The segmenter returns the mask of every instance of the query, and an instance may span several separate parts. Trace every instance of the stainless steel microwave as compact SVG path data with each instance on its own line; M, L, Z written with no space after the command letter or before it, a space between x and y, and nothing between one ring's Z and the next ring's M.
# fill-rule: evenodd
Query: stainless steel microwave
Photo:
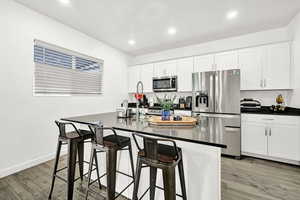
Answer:
M169 77L165 77L153 78L153 92L176 92L177 90L177 76L167 76Z

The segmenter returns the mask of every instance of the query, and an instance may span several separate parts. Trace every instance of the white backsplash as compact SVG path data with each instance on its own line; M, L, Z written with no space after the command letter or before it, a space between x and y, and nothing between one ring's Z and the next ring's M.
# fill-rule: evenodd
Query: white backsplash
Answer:
M292 93L292 91L288 90L273 90L271 91L241 91L241 98L253 98L258 99L262 101L262 105L265 106L275 105L276 103L275 98L280 94L282 94L285 100L286 105L289 106Z
M268 106L276 104L275 100L278 95L282 94L285 100L287 106L289 106L293 90L273 90L271 91L241 91L241 99L244 98L252 98L261 100L263 106ZM175 95L176 95L177 99L176 97L175 103L178 103L178 99L181 97L191 96L193 94L191 93L174 92L174 93L146 93L147 97L149 101L154 100L152 101L156 102L156 99L155 94L159 97L164 97L165 94L167 94L167 96L171 98ZM135 102L135 99L133 94L129 94L128 97L129 102Z

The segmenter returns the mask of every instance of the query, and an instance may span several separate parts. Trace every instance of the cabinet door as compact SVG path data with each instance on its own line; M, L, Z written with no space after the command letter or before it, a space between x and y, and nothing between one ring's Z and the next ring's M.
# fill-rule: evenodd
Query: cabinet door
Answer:
M178 80L178 91L182 92L191 91L192 91L192 82L193 64L193 58L185 58L183 59L179 59L177 62Z
M241 71L241 90L253 90L262 89L263 84L262 75L262 48L258 47L260 48L249 48L241 50L238 51L238 58L239 64Z
M291 89L290 76L291 59L290 54L290 47L289 43L281 43L279 44L269 45L264 47L265 56L264 75L264 88L267 89Z
M238 58L237 51L227 51L229 52L218 53L220 54L215 54L215 60L216 70L226 70L235 69L239 69L238 62Z
M136 92L136 86L138 82L139 80L140 82L140 66L133 66L128 68L128 91L129 93L133 93Z
M198 56L194 57L194 72L201 72L212 71L216 70L214 68L214 55L205 55L203 56Z
M298 125L287 125L277 124L272 126L271 125L269 132L269 156L280 158L293 160L298 161L300 160L300 134Z
M153 70L153 64L145 64L147 65L142 65L140 69L140 75L141 79L139 79L143 82L144 88L144 92L152 92L152 84L153 72L154 68Z
M255 154L266 155L268 154L268 137L266 134L266 130L267 130L265 125L261 123L255 122L242 121L242 152L253 153Z
M154 73L155 77L170 76L178 75L177 74L177 60L173 60L169 61L161 62L155 64L154 67Z

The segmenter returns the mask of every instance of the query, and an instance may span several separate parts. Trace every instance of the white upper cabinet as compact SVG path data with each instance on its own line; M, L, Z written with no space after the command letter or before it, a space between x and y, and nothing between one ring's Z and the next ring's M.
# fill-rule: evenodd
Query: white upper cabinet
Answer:
M227 51L229 52L224 52L216 54L215 55L215 64L216 70L226 70L235 69L239 69L238 60L238 56L237 51Z
M189 74L192 72L201 72L221 70L241 69L241 90L267 90L292 89L291 76L291 59L290 44L287 42L244 49L234 51L230 51L213 54L166 61L131 67L128 68L128 84L129 92L135 92L136 83L140 80L144 83L144 92L152 92L152 77L178 76L178 91L191 91L192 88Z
M169 76L173 76L177 75L177 60L170 60L172 61L167 61L155 63L154 66L154 76L157 77Z
M177 60L177 64L178 80L178 91L182 91L184 92L188 91L192 91L192 82L193 64L193 59L191 56L190 58L186 58Z
M241 90L251 90L262 89L263 84L262 71L262 48L257 47L259 48L249 48L241 50L238 51L238 56L239 64L241 71Z
M135 93L136 91L136 86L138 82L139 80L140 82L140 66L131 66L133 67L128 67L128 92L131 93Z
M216 70L214 68L214 55L205 55L203 56L198 56L194 57L194 72L201 72L212 71Z
M154 64L144 64L146 65L141 65L140 68L140 79L142 82L144 86L144 92L152 92L152 81L154 70Z
M264 49L264 56L265 60L264 61L264 68L263 72L264 76L263 82L264 86L264 89L290 89L291 87L290 76L291 60L290 49L290 44L288 43L281 43L277 44L270 45L263 47Z

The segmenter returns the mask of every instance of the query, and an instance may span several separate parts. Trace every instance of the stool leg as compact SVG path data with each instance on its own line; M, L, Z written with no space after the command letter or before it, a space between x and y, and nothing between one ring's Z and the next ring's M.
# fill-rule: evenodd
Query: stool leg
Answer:
M69 139L68 146L68 155L67 172L67 200L72 200L73 198L74 183L75 177L76 162L77 150L77 142L70 140Z
M169 167L165 169L163 169L163 176L164 190L164 195L166 200L176 200L176 192L175 175L175 168L173 167Z
M138 197L137 197L139 185L141 172L142 168L142 163L139 156L138 155L136 169L136 173L134 185L133 195L132 200L138 200Z
M134 166L133 161L132 146L130 143L128 148L129 148L130 163L132 172L133 180L135 177Z
M84 165L84 142L82 141L83 142L79 142L78 145L78 153L79 169L81 181L83 181L83 177Z
M180 152L181 156L181 159L178 164L179 175L180 177L181 188L183 199L183 200L187 200L187 195L186 190L185 179L184 170L182 156L182 152Z
M156 183L157 173L157 168L153 167L150 167L150 200L154 200L155 198Z
M115 148L109 148L107 151L106 159L106 163L107 181L107 199L105 200L113 200L115 197L115 193L116 175L116 169L117 153L117 149Z
M85 199L87 200L88 196L89 189L91 177L93 164L95 151L93 146L92 144L91 151L90 160L89 164L88 177L86 189L86 194ZM97 170L98 172L98 167Z
M58 141L56 154L54 166L52 177L52 180L51 187L48 199L51 199L52 194L54 187L56 172L58 167L59 157L60 159L60 154L62 143L61 141Z
M94 156L96 167L97 178L98 180L99 188L102 189L100 178L99 172L98 161L96 149L94 149Z

